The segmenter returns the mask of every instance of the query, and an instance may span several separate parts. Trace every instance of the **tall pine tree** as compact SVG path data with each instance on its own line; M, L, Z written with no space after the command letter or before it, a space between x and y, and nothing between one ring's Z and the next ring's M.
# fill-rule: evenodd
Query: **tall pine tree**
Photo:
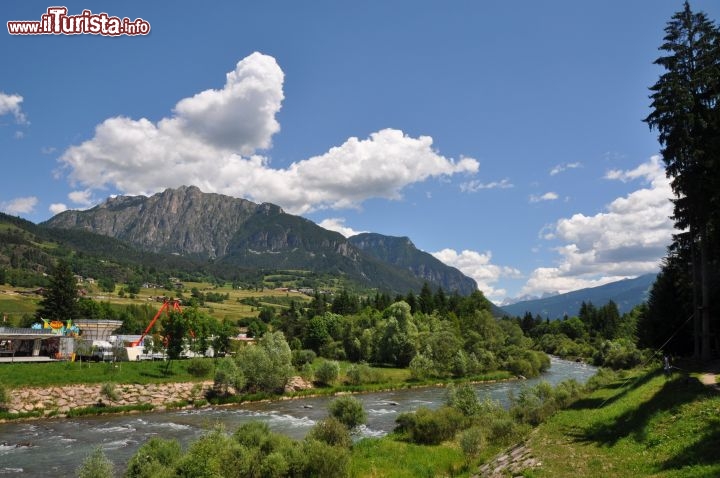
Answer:
M720 40L717 27L702 13L694 13L686 1L683 10L675 14L665 29L664 44L659 48L667 54L654 61L666 70L651 89L652 111L645 120L652 129L657 129L662 155L675 197L673 218L678 229L687 231L687 241L678 236L676 242L689 244L692 266L696 324L694 353L697 358L709 359L711 352L711 280L716 274L712 256L719 199L718 178L720 171L718 152L718 137L720 133L718 118L718 100L720 96Z
M56 266L50 279L50 284L43 299L40 303L40 307L36 314L37 317L51 321L56 320L63 321L79 319L78 293L77 282L70 266L66 261L60 260Z

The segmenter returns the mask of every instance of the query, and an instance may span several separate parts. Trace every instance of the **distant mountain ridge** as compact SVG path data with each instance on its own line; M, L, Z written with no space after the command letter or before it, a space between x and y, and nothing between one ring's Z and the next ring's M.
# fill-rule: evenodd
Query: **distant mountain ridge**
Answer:
M627 279L592 288L583 289L540 299L523 301L501 307L510 316L523 316L526 312L553 320L561 318L565 315L572 316L577 315L582 302L591 302L597 306L601 306L612 300L617 304L620 313L628 312L637 305L647 300L649 291L656 279L657 274L645 274L633 279Z
M506 297L498 306L504 307L509 306L516 303L523 302L532 301L542 299L544 299L558 295L560 295L559 292L545 292L538 296L526 294L521 296L512 298Z
M85 211L64 211L40 225L44 227L68 230L83 230L122 240L144 251L206 259L229 266L262 269L302 269L344 277L364 287L374 287L401 293L420 289L425 281L435 288L440 287L449 292L454 291L467 295L478 288L475 281L418 249L406 238L394 238L377 234L358 240L357 244L336 232L327 230L304 218L285 213L279 206L269 203L257 204L250 201L212 193L204 193L194 186L182 186L149 196L117 196Z
M409 270L412 274L430 283L437 284L444 284L444 290L458 291L461 295L468 295L478 288L474 280L466 276L456 268L448 266L433 256L417 249L408 237L394 237L373 233L362 233L349 238L350 243L384 262Z

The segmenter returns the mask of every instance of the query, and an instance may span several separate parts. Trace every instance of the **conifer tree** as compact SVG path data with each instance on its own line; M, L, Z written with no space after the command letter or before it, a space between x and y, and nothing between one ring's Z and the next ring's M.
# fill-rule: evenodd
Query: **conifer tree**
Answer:
M50 278L50 284L46 291L45 296L40 303L40 307L36 314L36 318L42 318L51 321L58 320L60 321L75 320L79 318L78 292L77 283L69 264L61 259L56 266Z
M652 111L644 121L658 132L662 155L674 194L674 220L678 229L686 231L693 270L696 324L695 331L695 357L706 359L710 357L711 276L714 275L711 260L713 237L717 237L720 173L720 149L717 144L720 133L720 114L718 104L720 97L720 40L717 26L703 13L694 13L686 1L683 10L675 14L665 28L664 42L660 48L665 54L654 62L666 70L651 88ZM679 237L676 242L684 240Z

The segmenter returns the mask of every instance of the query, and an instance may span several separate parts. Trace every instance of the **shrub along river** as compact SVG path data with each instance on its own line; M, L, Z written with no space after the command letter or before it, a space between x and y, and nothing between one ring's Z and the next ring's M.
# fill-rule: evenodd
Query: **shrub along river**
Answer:
M303 438L316 422L327 416L327 406L333 397L318 397L247 404L230 408L209 408L193 410L71 419L51 419L17 423L0 424L0 475L43 477L61 477L74 476L77 469L96 446L101 446L107 456L116 466L116 473L120 476L130 458L143 443L152 437L175 438L185 445L198 438L209 428L221 422L229 432L247 421L266 421L271 429L297 439ZM362 437L383 436L394 428L397 415L423 406L435 408L444 403L445 389L441 386L355 395L362 401L368 417L367 424L358 431ZM537 379L482 384L474 385L481 400L487 397L507 404L509 392L542 380L555 384L571 378L583 383L595 373L595 367L553 358L551 369Z

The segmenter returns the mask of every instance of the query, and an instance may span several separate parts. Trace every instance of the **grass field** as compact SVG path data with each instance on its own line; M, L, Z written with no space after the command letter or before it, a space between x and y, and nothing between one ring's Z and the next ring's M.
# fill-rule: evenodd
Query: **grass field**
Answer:
M470 476L464 468L464 458L460 448L453 443L447 443L436 446L423 446L397 441L390 437L376 439L365 439L359 442L353 447L350 471L350 476L360 478L370 477L375 478L409 478L447 476Z
M206 302L200 309L218 320L228 319L233 321L247 317L257 317L260 308L239 302L243 299L254 298L259 300L261 305L267 305L279 310L286 306L268 302L264 303L261 299L268 298L274 298L285 301L294 300L299 303L309 301L310 297L297 292L290 292L271 289L256 290L234 289L228 284L222 287L216 287L209 283L186 282L183 295L189 298L191 289L195 287L202 292L211 292L221 294L228 294L229 298L221 303ZM4 284L0 289L0 319L3 314L7 315L10 323L17 323L23 314L34 314L42 297L35 295L23 295L15 293L16 288ZM119 306L134 304L138 305L150 303L159 309L161 304L153 300L155 296L175 296L175 293L164 289L141 289L139 294L132 298L128 296L121 297L116 293L110 293L100 292L95 286L85 284L90 297L99 302L106 302ZM119 291L121 286L117 286L116 291Z
M530 446L543 465L529 475L535 478L564 476L609 478L648 477L707 478L720 476L720 393L701 384L696 376L677 373L669 377L656 371L647 373L639 373L601 389L551 418L530 438Z
M166 363L161 361L104 363L82 362L20 363L0 364L0 384L9 388L58 386L76 384L94 384L110 382L119 383L136 383L140 384L178 382L190 382L200 380L187 372L188 359L172 362L169 372L165 372Z
M0 288L0 321L3 315L7 316L9 323L12 323L19 319L23 314L33 314L37 310L39 301L41 300L41 296L26 296L14 293L12 289L4 286ZM0 322L0 327L4 325Z
M310 297L297 292L290 292L271 289L256 290L246 289L233 289L229 284L222 287L216 287L209 283L185 282L183 296L189 297L191 289L195 288L204 293L211 292L230 296L221 303L207 302L199 309L220 320L226 319L235 320L246 317L256 317L259 312L258 307L251 306L240 302L241 299L271 297L290 298L299 302L309 301ZM104 296L96 300L106 300L112 303L121 305L130 303L141 304L147 303L151 298L159 296L173 296L175 293L162 289L141 289L139 294L134 299L128 298L120 298L115 294ZM269 305L279 310L284 306L272 303L264 304L261 301L261 305Z

